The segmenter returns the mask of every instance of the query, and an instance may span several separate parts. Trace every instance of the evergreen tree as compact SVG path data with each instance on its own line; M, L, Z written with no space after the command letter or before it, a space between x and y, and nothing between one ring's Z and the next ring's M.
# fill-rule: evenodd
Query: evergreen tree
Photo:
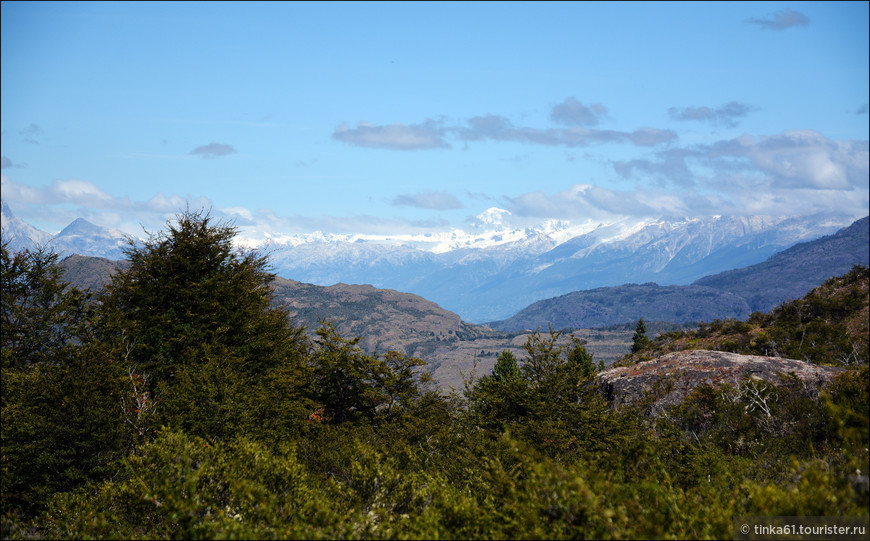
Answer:
M604 369L603 361L595 363L593 354L588 351L585 346L585 341L579 341L574 343L567 353L567 360L571 371L577 376L582 379L590 378L600 371Z
M632 340L631 352L635 353L640 351L650 344L650 340L646 333L647 333L646 327L643 318L639 318Z
M335 424L363 420L371 422L378 418L390 417L398 406L409 406L423 395L420 383L426 384L432 380L428 373L416 374L415 369L426 364L423 360L410 357L395 351L388 351L383 360L363 352L357 345L361 338L345 339L340 336L330 322L324 321L317 331L316 348L311 357L314 394L322 405L326 419Z
M512 352L506 350L501 353L497 359L492 372L492 378L501 383L519 380L522 376L516 358Z
M491 373L480 378L466 391L466 396L476 417L476 422L481 426L493 428L501 428L508 424L520 421L528 415L530 406L529 384L523 375L516 358L512 352L506 350L500 354Z
M305 377L290 377L288 372L305 373L304 356L308 344L302 329L291 326L285 311L274 306L267 258L254 251L233 248L236 227L214 221L207 212L186 210L164 229L141 244L131 243L126 250L130 266L114 275L100 298L98 334L110 356L122 368L129 383L138 383L134 396L130 396L127 420L140 436L149 436L160 424L181 429L191 434L221 442L235 438L258 417L250 413L248 396L298 395L299 389L266 389L271 385L304 381ZM150 408L145 416L137 405L147 399Z
M232 242L237 232L234 226L214 222L208 212L188 210L177 216L175 222L140 245L132 242L126 250L130 267L114 275L102 298L103 304L101 329L103 338L114 342L125 363L148 377L152 389L162 382L171 383L183 366L209 364L216 356L222 359L220 365L231 364L227 368L240 376L259 376L291 359L298 359L306 346L301 329L291 328L285 311L272 306L270 283L275 276L268 272L267 258L255 252L234 249Z

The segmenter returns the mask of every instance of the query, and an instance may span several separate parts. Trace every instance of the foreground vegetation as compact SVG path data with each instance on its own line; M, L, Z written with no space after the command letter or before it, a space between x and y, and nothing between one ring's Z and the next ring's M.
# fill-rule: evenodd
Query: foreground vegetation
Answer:
M612 409L595 387L595 373L602 368L579 341L562 341L556 332L532 334L520 359L505 351L490 374L469 382L461 395L444 396L430 385L423 361L395 352L375 359L325 321L312 341L271 303L269 262L257 253L233 250L234 227L188 211L142 245L128 248L129 264L96 296L67 287L51 252L2 253L2 538L457 538L732 538L732 517L767 515L868 515L868 377L866 337L845 355L838 328L811 314L801 325L813 331L814 347L800 350L812 362L837 363L850 367L819 393L790 378L768 389L767 411L749 407L733 394L703 386L684 403L655 418L645 416L643 407ZM867 307L867 268L856 268L837 291L864 287L863 296L823 296L844 322ZM646 341L638 334L635 360L665 346L664 340ZM771 316L759 315L747 325L766 322L776 344L786 344ZM679 335L667 343L703 339Z

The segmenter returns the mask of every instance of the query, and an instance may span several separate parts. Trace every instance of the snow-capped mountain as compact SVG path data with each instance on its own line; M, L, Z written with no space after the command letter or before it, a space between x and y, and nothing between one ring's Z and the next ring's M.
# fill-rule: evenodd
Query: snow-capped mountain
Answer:
M8 244L8 249L13 252L26 249L30 250L44 246L56 252L62 257L77 254L118 260L124 257L123 248L127 246L128 237L118 230L101 227L91 223L82 218L76 219L56 235L52 235L27 224L15 216L4 201L2 207L2 241Z
M829 235L861 218L840 216L662 218L654 220L625 220L620 222L575 224L551 220L530 228L510 228L502 220L506 211L489 209L468 229L417 234L377 235L339 235L320 232L302 235L257 234L240 227L239 244L263 251L268 257L277 276L323 286L339 283L364 284L416 294L460 315L466 322L485 322L508 318L535 301L580 290L631 283L655 282L660 285L685 285L707 275L756 264L797 243ZM98 227L80 218L51 239L49 246L65 255L75 253L121 260L127 240L121 232ZM45 243L44 234L15 218L4 203L3 208L3 241L12 240L9 245L27 247L26 242Z
M810 216L797 218L749 217L669 218L576 226L551 222L536 228L446 232L415 238L320 235L280 239L264 245L279 276L322 285L338 283L362 283L417 294L461 315L466 321L481 322L507 317L533 302L577 290L628 283L656 282L662 285L684 285L710 274L758 263L796 243L828 235L853 222L853 217Z

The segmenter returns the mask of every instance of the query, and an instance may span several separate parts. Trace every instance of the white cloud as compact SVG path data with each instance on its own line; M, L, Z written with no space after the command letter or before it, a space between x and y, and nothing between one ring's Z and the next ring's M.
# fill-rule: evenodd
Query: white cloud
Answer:
M115 207L118 203L113 197L89 181L79 180L74 179L72 180L56 180L52 182L49 192L54 202L70 203L99 208Z
M18 201L24 203L42 203L44 198L42 190L28 186L16 184L5 174L0 177L0 185L2 188L0 192L4 198L10 201Z
M758 176L765 178L771 187L784 189L849 190L866 189L868 174L868 141L831 140L817 132L809 130L793 130L770 136L755 137L747 135L696 147L669 149L656 154L654 159L640 159L613 162L615 171L624 178L653 179L663 183L693 186L712 178L720 179L735 175Z
M4 200L18 202L20 211L16 212L25 221L30 218L55 225L59 229L77 218L81 217L101 226L119 229L129 234L140 235L143 227L150 231L161 230L166 222L187 208L194 209L209 209L213 206L207 197L184 197L174 194L168 196L159 193L147 201L132 201L126 196L116 196L108 193L92 182L78 179L53 181L49 186L39 188L17 184L7 176L2 175L2 194Z
M640 128L632 132L592 129L580 127L549 129L516 126L507 118L496 115L484 115L470 118L466 127L461 127L451 130L461 139L467 141L491 140L498 141L508 141L549 146L579 147L599 143L630 143L640 146L651 146L671 142L678 138L674 131L651 128Z
M507 217L511 215L510 211L496 207L492 207L475 216L476 223L484 225L502 225Z
M769 177L773 186L784 188L818 190L850 190L867 186L869 157L867 141L851 141L829 140L820 133L809 130L795 130L761 138L744 137L711 147L710 152L726 158L747 158L758 172Z
M515 197L508 198L508 207L514 215L538 219L556 219L574 222L607 222L619 220L626 217L659 217L664 215L685 216L715 214L715 204L722 202L688 191L671 192L646 188L638 188L630 191L614 189L588 184L577 184L565 190L550 194L539 191L526 193Z
M253 214L250 209L243 207L225 207L218 210L228 216L237 217L249 222L254 220Z
M386 125L378 125L360 122L354 129L343 123L332 132L333 139L360 147L399 150L416 150L451 147L447 139L454 138L464 142L477 141L498 141L550 146L577 147L603 143L632 144L640 146L651 146L677 141L677 134L671 130L643 127L630 132L589 128L584 125L596 125L608 112L602 104L586 106L573 98L568 98L553 108L551 118L555 122L569 126L564 128L542 128L527 126L518 126L505 116L492 114L474 116L456 125L447 125L442 121L427 120L420 124L409 124L397 123Z

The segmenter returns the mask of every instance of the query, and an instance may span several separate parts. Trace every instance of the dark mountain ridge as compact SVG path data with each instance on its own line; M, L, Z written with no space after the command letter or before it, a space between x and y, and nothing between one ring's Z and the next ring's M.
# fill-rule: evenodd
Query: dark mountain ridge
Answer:
M811 241L798 244L772 256L764 262L744 268L740 268L701 278L692 285L711 287L720 291L732 293L746 299L751 311L767 311L787 300L798 298L831 277L843 274L854 265L867 265L870 260L870 217L865 217L836 233Z

